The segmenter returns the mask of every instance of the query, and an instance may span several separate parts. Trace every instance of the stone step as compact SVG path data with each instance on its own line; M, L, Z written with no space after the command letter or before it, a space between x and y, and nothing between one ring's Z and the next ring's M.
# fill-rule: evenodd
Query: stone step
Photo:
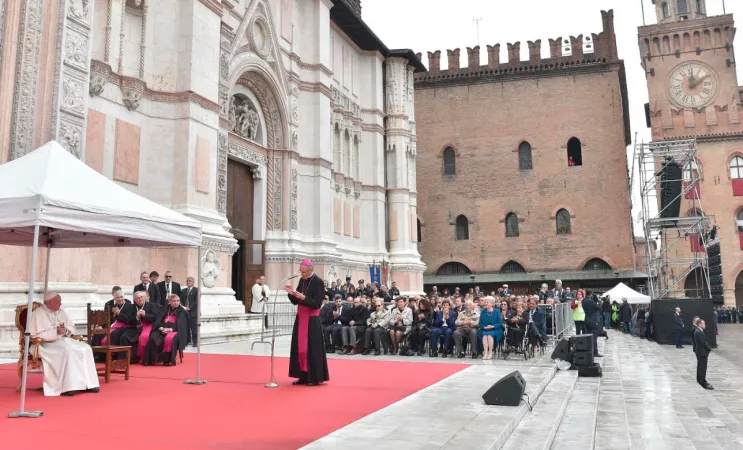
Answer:
M579 377L573 390L567 407L560 423L554 440L550 450L594 449L594 444L601 378L593 378Z
M532 405L532 411L528 412L519 423L502 448L506 450L513 450L534 449L549 450L551 446L574 389L578 376L576 371L558 371L553 379L538 399L530 399L537 404Z

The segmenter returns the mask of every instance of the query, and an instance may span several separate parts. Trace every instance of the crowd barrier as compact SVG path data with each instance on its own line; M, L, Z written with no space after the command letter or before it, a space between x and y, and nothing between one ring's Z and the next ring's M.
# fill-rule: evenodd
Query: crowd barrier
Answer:
M570 302L563 303L550 305L544 304L538 305L538 308L542 309L545 313L548 337L555 343L566 335L574 327L573 312L570 306Z

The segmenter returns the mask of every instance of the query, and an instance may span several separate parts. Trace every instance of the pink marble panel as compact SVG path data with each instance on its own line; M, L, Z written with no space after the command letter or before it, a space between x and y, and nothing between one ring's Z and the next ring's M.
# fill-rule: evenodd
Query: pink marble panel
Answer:
M139 126L117 119L116 126L114 173L113 178L115 180L137 185L139 181L140 147L141 130Z
M201 137L197 137L195 153L195 162L194 166L196 191L209 194L210 175L211 171L210 160L211 144L209 140Z
M344 233L346 236L350 236L352 231L351 226L352 228L351 219L351 209L350 205L346 202L344 202Z
M356 206L354 207L353 216L353 237L355 238L359 238L360 236L360 206Z
M391 241L398 241L398 230L397 213L391 210L389 220L389 235Z
M103 172L104 158L104 153L106 114L89 108L87 116L86 143L85 150L85 162L92 168L101 173Z
M334 223L334 231L337 235L342 233L341 212L341 207L342 209L341 203L339 199L334 199L333 215Z

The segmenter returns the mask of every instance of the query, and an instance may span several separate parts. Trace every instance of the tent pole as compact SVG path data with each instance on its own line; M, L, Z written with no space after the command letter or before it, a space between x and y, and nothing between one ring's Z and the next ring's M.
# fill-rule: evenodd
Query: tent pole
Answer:
M51 239L49 235L51 232L48 228L47 243L46 262L45 273L44 288L43 292L44 298L46 298L46 294L48 290L49 272L50 266L50 253L52 245Z
M197 280L199 280L197 294L197 318L196 337L197 341L196 364L196 379L185 380L184 383L189 384L202 385L207 383L207 381L200 378L200 356L201 338L200 334L201 324L201 299L202 295L201 272L202 248L200 245L197 249Z
M34 292L35 286L38 246L40 227L37 219L34 229L34 240L32 248L32 261L28 292L28 299L26 321L24 335L24 351L26 354L21 356L23 360L23 366L21 388L20 410L9 413L10 418L28 417L33 418L37 418L43 416L43 411L25 411L25 399L27 383L28 365L28 355L30 343L30 332L31 318L33 310ZM39 208L36 212L37 218L40 213L41 201L39 201Z

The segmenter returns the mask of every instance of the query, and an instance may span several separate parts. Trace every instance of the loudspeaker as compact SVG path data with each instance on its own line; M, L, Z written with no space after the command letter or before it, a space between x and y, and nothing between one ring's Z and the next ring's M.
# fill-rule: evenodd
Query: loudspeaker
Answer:
M722 255L718 254L713 256L709 255L708 259L708 263L710 267L717 266L721 266L721 256Z
M520 403L525 390L526 383L519 371L515 371L502 378L483 394L482 398L487 405L518 406Z
M602 377L602 369L600 365L596 364L593 364L589 366L578 366L577 368L579 376L586 377Z
M576 351L573 355L573 365L578 367L585 366L590 366L594 364L594 356L592 351L580 350L582 351Z
M646 124L647 128L651 128L652 127L651 123L650 108L649 102L644 105L645 112Z
M593 345L594 341L593 338L593 334L582 334L570 338L575 351L590 351L592 354L594 351Z
M680 165L670 161L661 171L661 218L672 218L680 216L681 197L682 185L682 169ZM675 224L667 224L667 226L675 226Z
M559 341L554 350L551 356L551 360L559 359L565 361L572 362L573 353L571 350L570 343L568 339L563 338Z
M709 246L708 245L707 252L709 257L717 256L721 254L720 243L718 242L714 244Z

